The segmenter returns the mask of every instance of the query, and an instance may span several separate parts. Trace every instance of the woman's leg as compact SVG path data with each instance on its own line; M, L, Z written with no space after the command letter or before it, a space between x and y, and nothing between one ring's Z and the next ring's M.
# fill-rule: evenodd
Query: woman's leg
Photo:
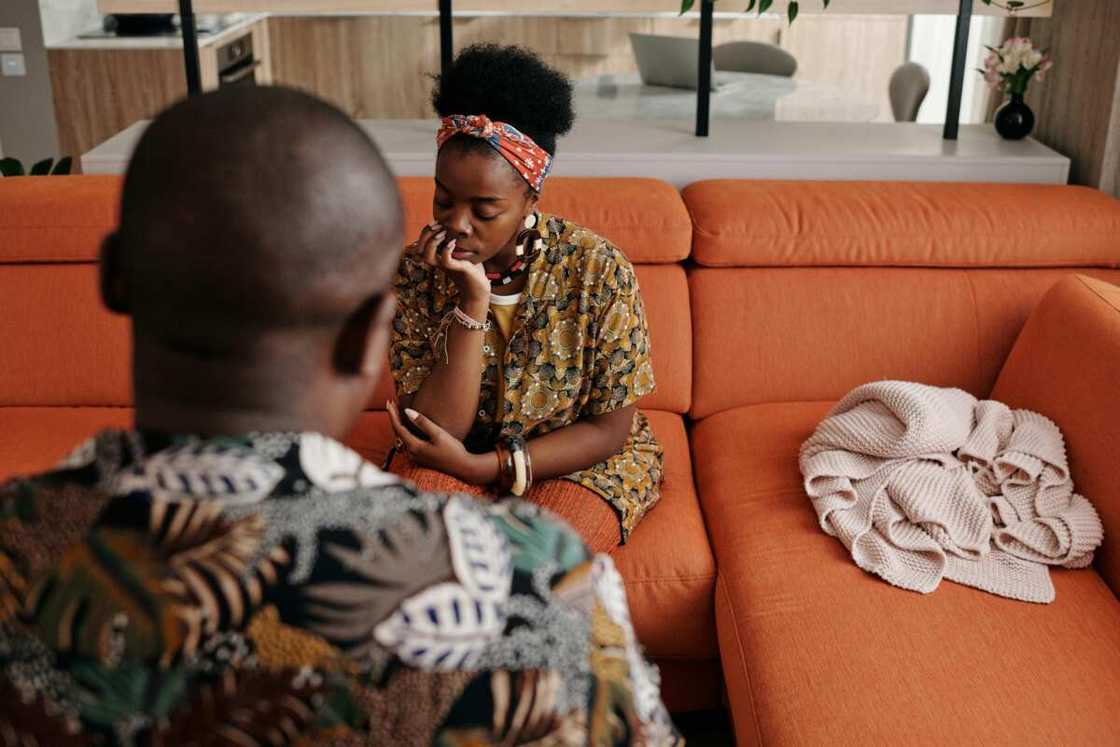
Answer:
M554 513L571 525L593 552L608 552L618 546L621 535L617 513L600 495L581 485L567 480L556 479L543 482L532 487L526 499ZM482 487L463 482L441 472L416 465L406 452L398 452L390 466L390 471L427 492L440 493L460 493L480 497L495 497Z
M568 480L554 479L533 486L525 499L551 511L563 519L576 530L594 553L607 553L619 545L621 534L618 513L599 494L577 483Z
M454 493L466 494L478 497L489 496L486 490L481 487L464 482L442 472L417 465L406 452L399 451L394 457L390 465L390 471L405 480L413 483L420 489L426 492L443 494Z

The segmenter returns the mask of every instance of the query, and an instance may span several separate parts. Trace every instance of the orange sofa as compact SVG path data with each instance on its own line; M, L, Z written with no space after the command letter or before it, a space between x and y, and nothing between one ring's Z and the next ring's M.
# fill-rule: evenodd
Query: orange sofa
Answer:
M1105 744L1120 740L1120 489L1120 288L1120 202L1077 187L898 183L700 182L682 191L649 179L556 179L550 182L544 205L615 240L634 262L649 312L658 391L642 403L667 451L663 500L614 557L626 581L638 635L662 669L664 697L674 711L729 706L741 744L915 743L954 742ZM821 532L797 471L796 450L836 399L860 382L894 377L959 388L1050 414L1066 434L1075 481L1103 515L1107 537L1093 570L1053 572L1058 600L1045 606L1010 601L949 583L926 597L897 589L856 569L839 543ZM120 181L109 177L0 179L0 477L47 467L80 439L100 427L130 423L127 323L100 310L95 283L97 246L114 221ZM382 403L392 391L387 378L349 441L376 461L391 442ZM430 216L431 180L401 179L409 227L418 227Z

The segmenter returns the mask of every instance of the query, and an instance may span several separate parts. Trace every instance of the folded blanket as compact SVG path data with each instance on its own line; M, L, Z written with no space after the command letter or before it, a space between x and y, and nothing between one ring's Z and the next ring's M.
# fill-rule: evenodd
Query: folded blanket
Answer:
M862 385L843 397L802 446L799 461L805 486L824 531L842 540L858 566L900 587L928 594L945 578L1010 598L1034 602L1051 602L1055 594L1047 566L1087 567L1103 538L1103 527L1091 503L1073 491L1062 434L1051 420L1033 411L1011 409L996 400L980 400L961 390L897 381L881 381Z

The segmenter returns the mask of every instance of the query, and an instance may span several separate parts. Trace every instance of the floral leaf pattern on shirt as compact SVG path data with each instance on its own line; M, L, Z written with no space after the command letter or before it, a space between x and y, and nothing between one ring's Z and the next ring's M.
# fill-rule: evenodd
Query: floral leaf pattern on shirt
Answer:
M629 625L624 592L608 558L592 558L576 536L535 507L510 501L486 507L467 498L425 495L355 458L347 448L315 434L254 434L236 440L108 431L77 451L82 457L53 472L0 486L0 590L6 611L0 623L0 703L0 735L38 744L362 744L371 739L466 745L477 739L562 744L679 743Z
M562 218L545 215L539 225L545 247L531 267L517 315L514 334L507 344L500 344L498 326L493 324L484 347L479 413L465 443L473 451L489 450L499 437L518 435L529 439L570 425L582 418L606 414L632 405L655 390L646 313L633 267L618 248L592 232ZM399 396L418 392L442 354L436 340L441 321L458 303L457 289L442 271L429 268L410 254L404 254L394 285L400 303L393 325L390 361ZM613 458L567 477L599 494L618 511L623 540L659 499L664 455L645 416L637 413L625 448Z

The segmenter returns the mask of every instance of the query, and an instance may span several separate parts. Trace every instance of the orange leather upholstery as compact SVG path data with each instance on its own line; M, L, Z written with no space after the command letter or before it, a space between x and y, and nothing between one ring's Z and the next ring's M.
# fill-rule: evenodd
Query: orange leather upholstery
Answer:
M992 397L1016 406L1049 414L1062 430L1071 459L1070 467L1076 488L1093 502L1105 526L1105 543L1097 554L1095 566L1114 592L1120 594L1120 456L1120 288L1082 275L1066 277L1048 293L1028 320L992 391Z

